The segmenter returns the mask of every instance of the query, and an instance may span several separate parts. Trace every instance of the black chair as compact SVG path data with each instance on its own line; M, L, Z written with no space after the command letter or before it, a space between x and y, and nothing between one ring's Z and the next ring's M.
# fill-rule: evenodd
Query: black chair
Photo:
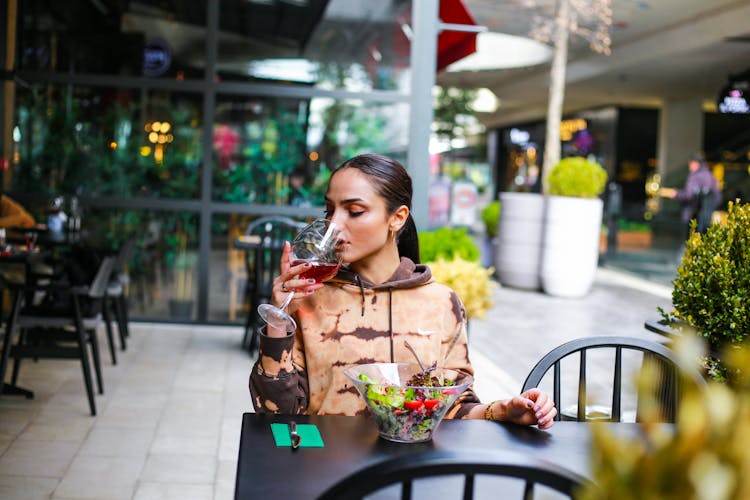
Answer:
M429 451L423 454L398 457L371 465L347 476L332 486L317 498L320 500L340 500L359 499L388 487L400 484L401 499L413 498L415 486L419 485L419 479L432 478L443 476L463 476L463 490L461 498L466 500L474 498L477 489L476 478L483 476L499 476L516 479L523 483L523 500L530 500L534 498L535 485L542 485L573 498L574 492L589 482L586 478L559 466L522 455L496 450L452 451ZM493 491L489 496L482 495L489 498L507 498L507 492Z
M104 312L105 316L105 321L110 322L109 313L112 309L117 324L121 350L126 350L126 339L129 335L128 322L128 308L127 299L125 291L130 281L128 273L128 266L133 256L136 246L136 241L135 237L131 237L124 242L119 248L114 260L112 272L106 291ZM110 348L113 364L116 364L116 357L113 344L110 344Z
M552 397L557 404L562 404L561 363L563 359L578 353L577 403L574 410L560 409L554 420L596 421L622 421L623 369L623 351L633 351L643 353L643 359L652 358L658 363L659 369L658 393L663 405L661 419L667 422L674 422L678 399L678 389L676 369L677 361L673 352L663 345L643 339L620 336L599 336L572 340L555 348L544 356L532 369L523 385L522 392L539 386L548 370L553 369L553 382ZM587 352L596 349L608 349L614 352L614 361L612 365L612 401L609 408L598 408L594 411L587 404ZM699 384L706 384L696 370L694 380ZM640 416L636 413L636 421L640 420Z
M274 276L279 273L279 265L284 242L291 241L294 237L306 224L285 216L265 216L257 219L250 223L245 232L245 236L254 236L260 238L260 243L251 251L246 252L246 265L247 277L245 291L245 300L249 303L242 345L250 352L254 352L259 346L259 329L263 324L256 310L259 304L270 302Z
M114 262L114 257L107 257L102 260L92 281L89 286L77 286L54 284L40 286L28 285L15 285L12 310L7 325L5 343L11 342L14 329L18 328L20 332L17 344L9 349L10 356L14 361L11 385L15 386L23 358L80 359L91 415L97 415L89 359L88 345L90 345L99 394L104 393L96 329L102 324L102 309L107 286ZM68 294L72 303L59 308L42 305L31 305L22 307L27 291ZM4 353L9 348L4 346Z

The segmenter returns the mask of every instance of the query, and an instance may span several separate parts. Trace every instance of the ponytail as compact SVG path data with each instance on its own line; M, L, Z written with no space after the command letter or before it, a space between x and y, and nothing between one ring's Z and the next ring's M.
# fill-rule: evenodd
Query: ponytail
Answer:
M410 213L404 225L398 235L398 240L397 245L400 258L401 257L406 257L413 261L416 265L420 263L420 257L418 235L415 221Z

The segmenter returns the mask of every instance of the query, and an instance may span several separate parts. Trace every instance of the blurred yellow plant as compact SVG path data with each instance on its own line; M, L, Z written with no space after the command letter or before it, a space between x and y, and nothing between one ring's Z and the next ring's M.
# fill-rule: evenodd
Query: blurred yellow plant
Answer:
M463 260L457 253L451 261L440 257L435 261L427 263L436 281L452 288L464 304L468 319L485 317L487 312L492 307L493 288L497 284L490 279L494 272L494 268L485 268L479 262Z
M653 388L658 386L656 366L645 364L639 379L640 389L649 388L652 394L641 408L645 408L642 432L636 437L625 438L612 435L607 427L593 424L592 458L594 483L575 496L581 500L628 499L651 500L737 500L750 498L750 379L740 373L731 384L710 381L705 385L696 384L688 375L688 370L696 370L696 359L704 352L702 341L691 335L684 335L676 347L681 361L680 371L681 397L674 427L658 424L655 418L659 403ZM730 347L723 358L730 367L750 366L750 345Z

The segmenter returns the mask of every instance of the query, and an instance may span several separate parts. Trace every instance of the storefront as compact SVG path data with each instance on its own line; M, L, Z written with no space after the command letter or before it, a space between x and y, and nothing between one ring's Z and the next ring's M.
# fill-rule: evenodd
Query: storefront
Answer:
M378 152L408 162L415 127L409 121L415 86L412 76L412 51L418 39L408 39L412 1L316 0L301 2L222 1L57 2L2 0L2 22L11 35L2 39L12 58L5 60L3 110L11 114L11 141L5 143L4 188L45 222L52 197L77 198L84 208L83 223L105 245L115 245L136 234L139 246L130 268L132 317L154 320L176 319L166 306L171 298L195 301L190 319L202 322L244 321L242 286L245 258L230 245L253 218L273 213L302 217L319 216L323 191L331 169L346 158L364 150Z
M644 188L648 178L655 172L658 122L657 110L609 107L567 116L561 122L560 131L562 156L591 156L608 171L609 178L620 184L623 196L623 212L625 216L634 220L644 220L646 194ZM538 192L541 188L541 167L543 163L545 128L544 121L498 129L498 191L525 191Z

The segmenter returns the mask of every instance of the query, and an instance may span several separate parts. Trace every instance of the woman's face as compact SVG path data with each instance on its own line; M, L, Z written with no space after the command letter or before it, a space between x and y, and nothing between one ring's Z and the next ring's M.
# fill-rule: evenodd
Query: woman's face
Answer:
M346 168L335 173L330 180L325 199L327 216L342 228L343 254L343 262L352 263L375 256L384 249L389 241L389 231L391 218L387 212L385 200L377 194L368 176L353 168Z

